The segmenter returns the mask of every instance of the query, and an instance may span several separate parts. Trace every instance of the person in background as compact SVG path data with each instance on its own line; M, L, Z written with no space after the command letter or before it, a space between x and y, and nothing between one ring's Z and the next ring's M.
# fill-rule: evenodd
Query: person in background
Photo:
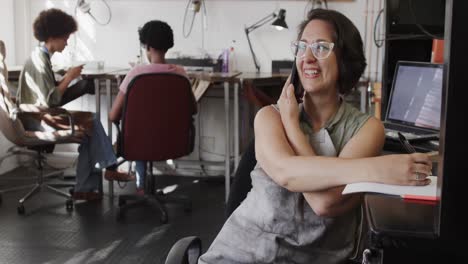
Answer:
M231 215L206 253L199 258L200 263L344 263L354 251L361 200L361 194L341 195L345 184L364 181L404 185L427 185L431 181L426 177L430 174L432 165L428 155L420 153L379 156L384 143L384 128L380 121L358 110L344 101L343 97L356 85L366 66L362 40L358 30L351 21L342 14L334 10L313 9L300 25L297 39L293 44L299 81L306 92L300 105L295 98L293 85L287 79L277 105L266 106L257 113L254 123L255 133L255 151L258 162L251 174L253 188L247 197Z
M59 107L87 93L94 94L94 88L93 81L81 80L70 87L71 82L80 76L82 70L82 66L70 68L65 74L60 82L56 81L51 62L51 57L57 52L62 52L65 48L70 35L77 30L77 24L73 17L58 9L52 8L41 12L33 24L34 36L41 43L33 51L31 55L27 60L20 75L17 99L20 104L30 104L43 107ZM76 173L76 184L73 191L73 198L79 200L92 200L101 199L100 185L101 169L107 168L105 175L124 178L131 178L131 176L116 170L117 159L113 151L112 145L105 132L99 120L91 112L71 111L76 128L84 131L85 136L80 139L79 154ZM62 116L46 118L46 124L32 120L22 120L29 130L35 129L43 130L69 127L68 119Z
M180 66L166 63L165 55L168 50L173 47L174 43L173 32L170 26L165 22L157 20L153 20L146 23L139 31L139 39L142 46L146 49L146 53L149 64L141 65L137 65L126 75L119 88L119 92L115 100L109 115L109 120L116 122L120 120L127 90L129 84L134 77L141 74L149 73L170 72L179 74L187 77L185 70ZM143 161L136 161L135 169L136 171L136 181L137 193L144 196L144 184L146 172L146 163ZM105 177L109 180L119 180L114 177Z
M21 101L40 106L53 107L62 106L85 94L94 94L94 82L86 80L81 80L70 86L71 82L80 77L83 66L72 67L68 69L61 80L57 82L52 68L51 59L52 55L56 52L62 52L67 45L68 40L71 34L77 31L77 24L73 17L58 9L53 8L41 12L33 24L34 37L41 43L33 51L31 55L26 62L20 76L19 83L18 97Z

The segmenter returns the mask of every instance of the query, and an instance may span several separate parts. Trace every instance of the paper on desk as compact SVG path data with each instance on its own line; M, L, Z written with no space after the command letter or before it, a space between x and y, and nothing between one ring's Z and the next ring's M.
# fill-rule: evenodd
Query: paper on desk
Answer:
M197 79L195 79L192 84L192 90L194 94L194 96L197 102L198 102L203 95L206 91L209 86L210 86L210 82L205 80Z
M414 196L423 197L436 197L437 176L429 176L428 178L431 180L431 184L424 186L410 186L394 185L378 183L366 182L355 183L346 185L345 189L343 190L342 194L347 194L352 193L363 192L380 193L393 195L397 195L405 197L410 197Z

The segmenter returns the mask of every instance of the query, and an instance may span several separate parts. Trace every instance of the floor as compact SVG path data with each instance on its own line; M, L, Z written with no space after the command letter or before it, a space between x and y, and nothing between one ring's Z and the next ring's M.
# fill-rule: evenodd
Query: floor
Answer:
M179 191L193 198L193 212L185 213L181 205L168 205L169 219L168 224L160 224L160 213L148 207L137 208L130 211L122 221L116 221L117 198L111 199L106 195L102 201L94 202L77 202L70 214L65 208L65 199L45 192L25 203L26 214L22 216L17 214L17 201L28 191L19 191L2 194L3 201L0 207L0 263L10 264L37 263L151 263L163 263L170 248L180 238L193 235L199 236L202 240L204 251L208 248L224 222L224 183L218 179L200 179L198 183L192 184L194 177L167 176L159 176L157 180L159 184L170 184L177 183L185 186ZM0 176L0 189L11 186L11 181L6 182L2 178L27 176L32 173L24 168L20 168ZM134 183L129 183L121 188L114 183L115 193L129 193L135 190ZM21 185L25 182L14 181ZM105 189L107 193L107 183L105 182Z

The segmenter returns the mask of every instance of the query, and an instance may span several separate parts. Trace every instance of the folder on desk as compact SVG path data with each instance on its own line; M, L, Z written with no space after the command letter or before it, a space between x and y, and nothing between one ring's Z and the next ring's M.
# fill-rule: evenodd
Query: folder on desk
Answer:
M437 176L430 176L428 177L431 181L430 185L423 186L412 186L394 185L378 183L366 182L354 183L346 185L345 189L343 190L342 194L348 194L361 192L372 193L379 193L392 195L396 195L400 196L405 199L427 200L436 201L437 199L436 195L437 183Z

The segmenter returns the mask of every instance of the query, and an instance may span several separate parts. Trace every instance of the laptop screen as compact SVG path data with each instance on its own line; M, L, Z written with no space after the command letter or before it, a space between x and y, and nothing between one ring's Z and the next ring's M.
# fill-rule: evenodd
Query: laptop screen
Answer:
M414 62L404 62L400 61L397 65L392 87L386 119L388 121L416 127L434 130L439 130L440 126L441 100L442 94L442 87L443 65L437 64Z

